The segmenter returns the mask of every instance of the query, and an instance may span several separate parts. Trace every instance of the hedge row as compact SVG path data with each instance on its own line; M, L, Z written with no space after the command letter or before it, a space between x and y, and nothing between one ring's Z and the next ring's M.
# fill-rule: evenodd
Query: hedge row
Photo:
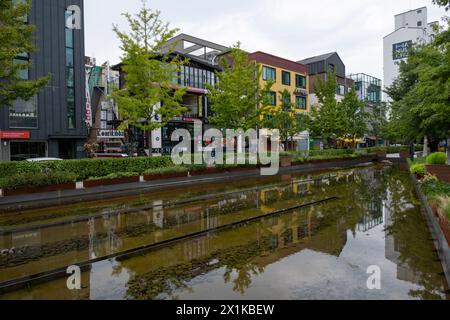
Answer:
M172 161L170 157L140 157L138 158L110 159L88 159L46 162L0 162L0 179L12 176L23 175L30 175L43 173L56 172L74 173L77 180L83 180L92 177L96 177L107 176L114 173L121 172L134 172L142 174L148 170L173 166Z

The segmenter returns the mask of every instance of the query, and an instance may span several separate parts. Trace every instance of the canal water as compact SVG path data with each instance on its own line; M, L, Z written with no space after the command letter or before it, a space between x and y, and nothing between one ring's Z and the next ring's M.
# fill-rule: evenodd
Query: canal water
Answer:
M57 269L93 261L81 274L81 290L68 290L66 277L54 279L38 284L29 284L24 288L0 293L0 299L281 299L449 299L446 280L408 173L394 167L379 165L339 171L303 175L297 174L255 178L173 189L156 193L7 214L0 216L0 285L32 275L51 272Z

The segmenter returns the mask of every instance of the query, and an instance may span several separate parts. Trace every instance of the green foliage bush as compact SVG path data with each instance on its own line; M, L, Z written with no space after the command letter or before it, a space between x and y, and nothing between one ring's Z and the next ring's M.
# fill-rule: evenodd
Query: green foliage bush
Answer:
M446 155L446 154L441 152L437 152L428 156L426 160L426 163L432 165L445 165L447 160Z
M428 197L443 196L450 196L450 184L445 182L440 181L435 177L431 176L430 176L425 177L421 182L421 186L423 191Z
M76 179L81 181L90 177L98 177L107 176L114 173L123 172L135 172L142 175L146 170L174 166L170 157L140 157L138 158L110 159L88 159L60 161L42 162L0 162L0 178L19 175L32 175L48 171L61 172L69 172L76 173Z
M140 175L139 173L133 172L117 172L119 173L114 173L104 176L99 176L91 177L88 179L89 181L102 180L108 180L124 178L131 177L135 177Z
M174 173L178 173L187 172L188 170L188 168L183 166L171 166L171 167L152 169L147 170L143 173L146 175L156 175Z
M0 187L8 189L15 189L23 187L37 187L53 185L76 182L77 175L73 173L69 172L57 172L49 171L47 172L37 172L33 174L18 174L6 177L0 179Z
M421 163L415 163L410 167L410 171L417 176L422 177L424 177L426 173L425 166L425 164Z

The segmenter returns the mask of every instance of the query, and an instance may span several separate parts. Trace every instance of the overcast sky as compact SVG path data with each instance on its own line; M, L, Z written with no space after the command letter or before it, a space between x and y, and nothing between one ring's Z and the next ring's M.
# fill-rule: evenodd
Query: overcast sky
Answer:
M225 1L203 0L147 0L148 6L162 11L162 19L181 32L228 46L240 41L244 49L250 51L262 51L296 61L304 58L334 51L338 52L346 65L348 73L366 73L383 78L382 37L394 31L394 15L406 11L424 6L428 6L429 22L439 20L445 13L444 9L434 6L431 0L251 0L229 0ZM133 13L138 11L141 5L141 0L85 0L86 54L97 58L98 65L108 60L112 63L119 62L121 54L116 36L111 30L114 22L122 29L127 29L127 23L120 13L127 12Z

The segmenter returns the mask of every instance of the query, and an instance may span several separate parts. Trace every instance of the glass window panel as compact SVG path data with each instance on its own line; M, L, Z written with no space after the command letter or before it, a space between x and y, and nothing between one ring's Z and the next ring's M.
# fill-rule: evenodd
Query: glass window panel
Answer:
M37 128L37 116L38 118L37 109L38 111L37 102L37 95L28 101L20 100L14 101L12 107L11 105L9 114L10 122L10 128Z
M66 29L65 32L65 39L66 47L72 48L74 47L73 36L73 30L70 29Z
M66 66L69 67L74 67L74 52L73 48L66 48Z
M306 110L307 106L306 108L306 98L301 96L296 96L296 108Z
M18 74L20 78L24 80L28 80L29 78L29 71L28 66L24 69L22 69L18 70ZM16 64L27 64L27 61L25 60L19 59L15 59L14 62Z
M282 84L285 85L290 86L291 82L291 73L286 71L283 71L282 74Z
M72 68L66 68L67 72L66 76L67 82L67 86L70 87L74 87L74 69Z

